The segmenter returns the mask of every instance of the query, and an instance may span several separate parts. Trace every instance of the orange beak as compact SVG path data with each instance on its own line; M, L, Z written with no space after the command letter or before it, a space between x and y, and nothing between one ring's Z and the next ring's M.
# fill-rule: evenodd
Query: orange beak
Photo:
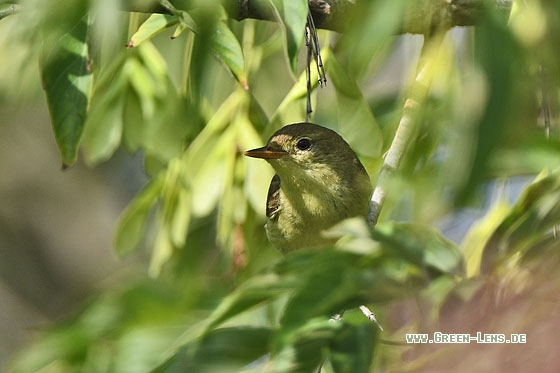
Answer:
M288 153L284 151L277 151L269 150L266 146L264 147L258 148L246 151L244 155L249 157L265 159L278 159L287 155L288 155Z

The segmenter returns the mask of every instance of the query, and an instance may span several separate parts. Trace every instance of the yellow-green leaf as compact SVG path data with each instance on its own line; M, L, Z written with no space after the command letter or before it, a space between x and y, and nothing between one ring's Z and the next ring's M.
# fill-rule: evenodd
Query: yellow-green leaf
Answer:
M173 15L159 14L152 14L139 28L136 32L132 37L127 47L135 47L148 40L164 30L175 25L179 23L179 17Z
M303 43L304 33L308 12L308 4L307 0L268 0L272 7L276 16L283 26L286 40L288 57L292 71L296 74L297 68L297 62L298 56L301 46Z
M342 135L352 146L358 153L370 157L378 157L381 153L383 142L382 133L368 103L363 96L360 89L354 80L349 76L333 54L327 49L325 49L325 63L334 86L335 86L338 105L339 128Z
M121 257L126 255L133 251L137 247L145 232L145 226L149 213L157 201L163 185L163 177L157 177L150 182L134 199L127 207L121 215L114 237L114 245L116 253Z

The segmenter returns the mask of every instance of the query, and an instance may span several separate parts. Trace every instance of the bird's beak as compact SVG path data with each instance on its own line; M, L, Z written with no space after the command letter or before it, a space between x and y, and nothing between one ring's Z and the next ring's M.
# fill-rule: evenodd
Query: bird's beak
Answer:
M265 145L265 147L258 148L246 151L244 155L249 157L265 159L278 159L287 155L288 155L288 153L282 150L278 151L268 149Z

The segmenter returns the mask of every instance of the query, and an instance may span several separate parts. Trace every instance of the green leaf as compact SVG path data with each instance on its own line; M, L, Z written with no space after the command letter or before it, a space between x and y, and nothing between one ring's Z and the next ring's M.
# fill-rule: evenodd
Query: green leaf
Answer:
M527 254L530 249L534 247L537 242L545 239L552 227L560 223L560 170L546 176L542 175L524 190L518 201L512 208L510 212L503 220L489 239L484 248L481 266L483 272L487 273L496 263L500 263L506 258L520 254Z
M98 101L96 97L92 102L92 108L86 122L82 142L85 160L89 164L96 164L109 159L119 146L121 140L123 128L123 118L124 102L121 97L117 97L111 94L108 94L99 98Z
M337 332L329 346L330 348L330 361L335 372L369 373L371 370L372 359L377 336L377 329L376 325L368 321L360 325L352 325L345 323Z
M152 373L193 372L209 373L220 372L236 372L245 371L244 368L267 353L272 335L271 330L267 328L245 327L234 327L215 330L198 340L192 341L184 346L171 358L155 370Z
M484 217L475 222L468 231L461 245L461 249L464 254L466 269L466 275L470 278L479 275L481 262L484 249L491 236L511 210L509 206L505 201L501 200L494 204Z
M398 33L403 21L404 10L411 8L411 3L407 0L394 0L390 1L370 1L356 2L352 15L352 22L347 23L348 27L337 43L337 54L342 60L347 73L354 78L363 76L371 66L378 65L383 62L390 51L390 47L399 39L394 37Z
M249 89L245 69L245 63L243 53L240 44L236 37L224 21L217 21L215 30L210 39L212 48L233 74L237 80L245 90Z
M77 149L82 133L89 103L92 86L92 75L89 58L87 41L88 29L88 16L86 15L79 20L68 32L62 35L53 42L47 40L44 46L43 55L40 61L41 76L46 94L50 117L56 140L64 166L69 166L75 162L77 154Z
M328 317L324 317L302 320L301 326L296 329L280 329L279 336L275 338L273 348L273 355L267 367L269 372L293 372L304 373L316 371L319 366L325 359L325 349L337 333L342 327L342 322L331 322Z
M227 320L259 304L276 299L284 294L294 287L294 278L285 278L274 273L256 275L241 285L226 297L214 311L208 319L207 331L208 331Z
M463 274L463 268L462 256L455 244L447 239L436 229L430 226L425 226L417 224L391 222L377 225L373 232L372 237L383 245L386 250L394 255L399 255L407 259L421 268L425 266L446 273L450 273Z
M289 123L301 122L303 117L305 119L305 102L307 91L306 74L304 71L299 77L270 118L270 122L265 133L265 138L271 136L274 131ZM312 84L317 84L317 79L312 79Z
M295 289L293 297L289 301L283 316L282 325L289 326L301 324L302 320L306 320L315 317L329 317L339 312L350 303L360 304L365 290L360 288L360 280L356 274L360 271L357 264L360 256L351 253L331 250L325 250L312 256L308 268L300 275L301 286ZM298 255L287 258L293 265L301 261L302 265L309 258ZM294 275L300 271L292 269L291 273Z
M459 204L463 203L472 196L478 185L485 180L490 165L490 161L504 142L505 134L509 134L512 123L516 122L516 116L524 117L519 110L524 105L516 104L516 98L517 88L515 83L519 81L519 72L526 68L521 63L525 58L517 42L498 14L489 11L484 13L479 24L475 29L475 58L485 75L485 107L475 123L469 125L476 129L476 143L472 146L476 150L473 155L468 155L473 159L466 181L457 195L456 200ZM494 52L500 50L499 55ZM464 153L459 155L464 158Z
M131 39L127 47L135 47L139 45L145 41L150 39L162 31L179 23L179 17L173 15L159 14L152 14L139 28L134 34Z
M305 26L307 21L308 8L308 4L307 0L268 0L270 3L278 20L282 24L286 40L288 57L291 69L295 74L297 71L297 62L299 53L303 42Z
M358 153L370 157L379 157L381 153L383 142L382 133L368 103L363 96L359 87L355 81L349 76L333 54L328 48L323 49L325 65L329 72L329 75L336 89L336 93L338 104L338 121L341 134L352 146Z
M126 208L121 215L114 237L114 244L115 250L119 256L123 257L133 251L138 245L145 233L145 228L148 217L151 210L157 201L163 185L163 177L157 177L150 182L134 199Z
M127 83L126 75L122 73L123 66L126 60L124 54L122 57L113 61L110 66L107 66L96 80L90 107L89 112L84 125L84 131L81 142L85 161L90 164L95 164L108 159L115 152L119 145L121 140L123 129L123 112L126 99L124 95Z

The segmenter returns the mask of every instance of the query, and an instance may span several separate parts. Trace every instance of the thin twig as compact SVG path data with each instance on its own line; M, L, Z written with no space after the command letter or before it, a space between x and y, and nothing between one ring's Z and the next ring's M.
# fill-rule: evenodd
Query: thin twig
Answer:
M19 4L2 4L4 5L0 5L0 19L2 19L8 16L13 15L20 12L21 10L21 5Z
M307 22L305 30L305 38L307 50L306 71L306 77L307 91L306 100L307 98L306 107L306 122L309 122L309 117L312 112L311 95L312 86L311 81L311 64L312 56L315 61L318 74L318 82L321 87L327 82L326 76L321 56L319 40L317 34L317 32L311 11L308 11Z
M411 86L404 105L402 115L392 143L386 154L379 178L371 200L368 217L368 221L372 226L376 225L387 194L387 182L393 174L398 168L412 139L416 131L417 121L417 114L425 100L429 91L434 73L434 67L436 56L428 54L433 52L441 44L442 36L437 34L437 36L426 38L420 55L416 77Z
M312 90L311 81L311 57L312 53L311 36L311 31L308 23L305 30L305 37L307 49L306 72L306 122L309 122L309 117L312 112L311 95L311 88Z
M323 63L322 60L319 40L317 35L317 31L311 11L309 11L307 24L309 29L311 30L310 35L310 39L311 51L315 60L318 73L318 82L320 86L327 83L327 81Z

